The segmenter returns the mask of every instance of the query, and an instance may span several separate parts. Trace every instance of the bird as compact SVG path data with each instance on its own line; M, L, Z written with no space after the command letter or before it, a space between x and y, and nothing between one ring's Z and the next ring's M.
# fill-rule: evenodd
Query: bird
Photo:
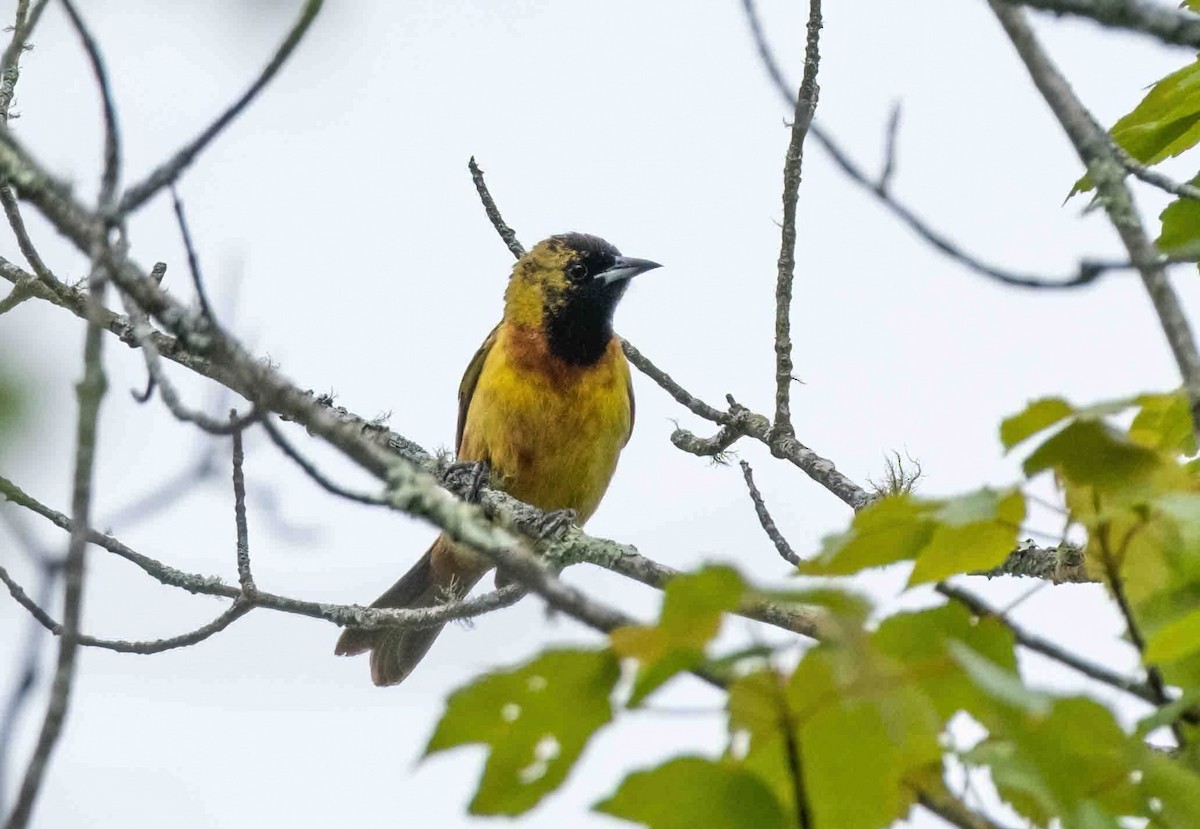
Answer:
M632 432L635 414L630 369L613 326L613 314L633 277L661 266L656 262L622 256L615 246L596 236L573 232L552 236L538 243L516 261L505 292L502 317L469 363L459 387L456 438L457 461L486 464L489 484L548 513L571 510L582 527L599 506ZM419 608L435 606L463 596L491 569L490 560L441 534L414 566L370 606L374 608ZM370 651L371 680L378 686L396 685L406 679L428 651L443 627L347 629L339 637L334 654L350 656Z

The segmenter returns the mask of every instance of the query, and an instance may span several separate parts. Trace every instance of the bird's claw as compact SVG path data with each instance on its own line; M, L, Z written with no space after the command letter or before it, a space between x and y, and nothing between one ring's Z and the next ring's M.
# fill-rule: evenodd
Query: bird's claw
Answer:
M536 540L543 541L554 538L576 523L577 515L574 509L561 509L546 512L537 522L536 531Z
M453 462L446 466L442 474L442 482L445 487L458 494L466 501L472 503L478 503L481 491L488 481L489 471L487 464L482 461Z

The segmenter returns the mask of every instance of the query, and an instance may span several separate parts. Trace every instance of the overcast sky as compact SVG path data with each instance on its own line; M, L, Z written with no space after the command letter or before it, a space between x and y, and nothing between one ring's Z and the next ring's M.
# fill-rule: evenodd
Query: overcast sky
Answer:
M212 295L231 328L303 387L337 392L339 403L366 417L390 411L392 428L431 449L453 442L457 384L466 363L498 316L511 258L486 221L465 167L476 154L505 215L526 245L564 229L591 232L665 267L637 280L618 312L617 329L694 392L715 403L727 392L760 411L771 410L773 293L786 113L759 64L738 2L411 0L328 4L306 41L259 102L203 156L180 184ZM473 625L453 627L404 686L374 689L364 659L335 659L333 626L260 610L200 646L151 657L84 651L68 724L32 823L38 827L393 825L463 827L483 754L472 748L417 762L448 692L484 670L520 662L552 642L598 644L599 636L528 601ZM1030 398L1056 392L1082 402L1177 386L1177 373L1139 282L1124 274L1071 294L1024 293L985 282L926 247L844 179L815 145L804 159L793 333L797 376L793 405L798 436L858 482L881 477L885 453L898 449L921 461L927 496L1013 481L1019 465L1001 454L996 424ZM1073 271L1080 256L1120 256L1113 232L1079 200L1061 204L1080 166L983 2L827 3L818 120L875 170L891 104L904 102L894 190L954 238L990 260L1056 275ZM107 59L124 132L127 182L141 177L245 88L291 24L298 2L123 3L80 2ZM705 430L646 378L636 376L638 426L590 532L634 543L646 555L677 568L728 560L760 580L782 580L787 570L759 529L736 467L714 467L669 445L674 420ZM435 534L418 522L332 500L255 436L247 456L253 564L261 588L309 599L367 603L404 571ZM37 399L21 445L2 448L0 470L48 504L67 510L81 324L61 310L30 301L0 322L0 350L32 384ZM100 172L100 112L85 56L53 2L22 65L14 129L39 158L91 199ZM684 677L665 690L657 704L701 712L626 715L596 738L566 785L523 821L529 827L625 825L585 811L628 771L685 751L716 754L724 740L719 695ZM126 390L145 384L139 357L109 339L96 506L101 522L190 464L205 442L155 404L136 407ZM1038 19L1038 33L1104 124L1132 108L1147 85L1190 57L1083 24ZM218 475L149 523L111 526L131 546L180 568L236 578L232 501L222 443ZM90 553L85 630L99 636L145 639L176 634L210 619L222 605L157 586L128 564ZM1048 587L1021 605L1016 618L1127 668L1135 664L1096 588ZM798 550L806 553L849 520L847 508L801 474L744 445L775 518ZM131 225L135 258L169 263L168 288L190 296L169 201L159 197ZM771 0L761 10L782 63L799 79L806 3ZM645 619L657 611L659 594L588 567L566 575ZM45 258L64 279L83 277L82 261L41 222L30 222ZM28 620L16 603L0 600L0 657L17 649ZM305 448L341 480L368 486L367 477L309 440ZM1029 659L1026 674L1037 684L1079 688L1076 679ZM16 745L17 770L33 743L45 700L39 695ZM33 574L9 537L0 535L0 560L28 584ZM882 602L895 600L902 577L867 580ZM208 388L174 372L192 404L212 401ZM1200 298L1186 270L1175 281L1193 313ZM986 586L996 602L1019 596L1029 584ZM781 638L734 619L728 635ZM19 262L11 235L0 232L0 254ZM1164 202L1142 191L1138 198L1151 218ZM44 542L64 548L65 536L46 531Z

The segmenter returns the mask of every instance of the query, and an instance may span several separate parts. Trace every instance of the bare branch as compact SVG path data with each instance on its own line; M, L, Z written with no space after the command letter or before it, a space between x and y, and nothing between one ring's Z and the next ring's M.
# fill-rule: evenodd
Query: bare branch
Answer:
M1090 678L1137 697L1152 704L1158 704L1154 693L1148 684L1122 675L1103 666L1084 659L1037 634L1024 629L971 593L942 581L936 587L937 592L965 606L978 617L995 619L1009 629L1018 644L1073 669Z
M25 635L17 668L11 672L13 684L0 719L0 816L8 812L5 796L10 789L8 784L10 753L13 749L15 732L26 706L30 702L39 680L43 634L45 630L32 617ZM50 601L61 573L61 561L40 566L40 578L37 590L37 603L45 604Z
M729 414L713 407L693 396L682 387L667 374L656 366L627 340L622 339L622 347L626 356L631 363L668 393L675 400L701 418L720 424L727 424L731 419Z
M20 56L27 47L29 37L36 26L49 0L38 0L31 7L29 0L18 0L13 30L13 35L0 60L0 125L8 126L9 112L20 70L19 66Z
M992 570L970 574L989 577L1008 576L1039 579L1056 584L1067 583L1094 583L1098 580L1088 572L1083 550L1075 545L1065 542L1052 547L1040 547L1030 539L1021 542L1000 566Z
M1113 148L1121 162L1128 172L1140 180L1165 192L1183 198L1193 200L1200 200L1200 187L1187 183L1178 182L1166 175L1143 164L1132 157L1121 147L1113 141Z
M517 238L514 230L504 222L499 210L486 185L483 172L472 155L469 161L469 169L476 189L490 222L514 257L519 259L525 254L525 250Z
M971 809L959 799L946 790L940 780L936 785L918 791L918 799L923 807L959 829L1006 829L1006 827Z
M875 181L856 163L827 130L818 123L813 123L809 133L828 153L838 168L853 182L871 194L898 219L934 248L973 272L1008 286L1037 289L1068 289L1087 285L1106 273L1133 269L1134 265L1128 261L1115 262L1086 259L1080 261L1077 272L1058 278L1013 270L990 264L968 252L918 215L906 204L896 199L883 181ZM784 77L762 31L753 0L743 0L749 25L762 61L778 92L790 108L793 104L792 87ZM1162 264L1190 261L1195 259L1162 257Z
M803 560L795 552L779 530L768 510L760 492L755 484L751 467L744 459L740 464L746 484L761 526L776 548L781 557L793 566L799 566Z
M23 829L28 825L51 755L61 733L68 709L74 677L82 610L82 598L85 573L85 556L90 520L94 461L96 452L99 411L107 386L102 364L103 334L97 320L89 315L83 352L83 376L76 388L78 403L70 536L64 570L64 605L62 631L55 671L46 712L37 741L6 825L7 829ZM96 238L92 273L89 279L89 301L94 308L102 304L106 280L101 278L101 257L108 259L107 240L102 229Z
M16 17L13 29L13 36L0 61L0 125L7 127L9 120L9 110L19 76L19 62L21 54L27 46L27 40L49 0L40 0L30 10L28 0L18 0ZM0 188L0 202L15 236L19 248L36 275L45 282L54 280L29 237L12 188L5 182ZM10 300L20 300L14 291Z
M258 592L251 571L245 498L244 459L242 436L242 429L238 424L239 420L236 410L231 410L229 415L232 428L232 478L235 502L236 550L237 569L243 596L251 599Z
M105 65L96 42L70 0L61 1L87 53L101 95L105 128L104 165L98 202L103 212L107 213L114 203L120 172L121 153L120 146L120 136L115 107Z
M1100 201L1139 275L1152 302L1177 364L1191 403L1194 430L1200 435L1200 358L1191 329L1178 298L1165 273L1160 255L1147 235L1125 182L1125 167L1114 151L1109 135L1102 129L1076 96L1068 83L1040 46L1027 23L1023 11L998 0L988 0L990 5L1026 67L1035 85L1047 103L1085 165L1101 197Z
M771 439L794 435L790 407L790 388L794 380L790 320L795 265L796 221L799 187L801 180L804 143L814 116L819 94L817 79L819 64L819 35L822 24L820 0L810 0L807 33L804 74L793 108L793 119L783 175L783 209L780 252L777 267L775 328L776 376L775 414Z
M884 164L875 189L882 194L887 192L896 167L896 152L901 112L901 107L898 101L893 107L888 123L884 151Z
M311 479L328 492L354 502L370 506L381 506L386 504L386 500L380 496L351 491L333 482L310 461L301 454L284 436L277 425L273 423L269 417L263 417L260 422L272 441L279 449L303 470Z
M166 586L182 589L194 594L217 596L236 600L240 598L249 605L328 621L340 626L373 627L429 627L460 619L469 618L509 606L526 594L521 585L511 585L475 598L417 610L399 610L367 608L356 605L340 605L305 601L259 591L252 600L244 596L240 588L227 585L220 578L181 571L134 550L111 535L89 529L86 541L136 565L152 578ZM7 479L0 477L0 494L13 503L42 517L64 530L70 529L71 522L68 517L34 499Z
M137 209L164 187L174 183L193 161L257 96L272 79L289 58L306 33L322 7L322 0L307 0L296 22L274 55L248 90L192 141L176 152L172 157L157 168L143 181L129 188L120 201L119 212L125 215Z
M260 411L255 406L248 415L233 422L223 421L186 405L163 367L158 343L147 315L125 291L119 291L121 299L131 321L131 333L141 351L146 366L148 378L146 391L142 394L134 392L135 399L145 403L156 388L159 392L162 402L176 419L192 424L210 435L227 435L260 419ZM152 279L162 263L157 263L151 274Z
M1105 26L1140 32L1153 36L1162 43L1200 49L1200 18L1189 12L1172 8L1168 4L1138 0L1002 0L1006 5L1015 6L1023 5L1061 15L1084 16Z
M199 266L198 259L185 215L182 203L173 184L170 188L174 213L176 217L182 240L184 244L190 272L202 315L216 325L216 320L209 302Z

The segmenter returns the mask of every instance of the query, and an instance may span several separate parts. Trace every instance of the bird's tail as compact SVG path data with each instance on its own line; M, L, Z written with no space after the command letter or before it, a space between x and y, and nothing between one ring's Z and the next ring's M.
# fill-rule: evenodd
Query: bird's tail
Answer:
M461 597L474 586L486 571L456 556L453 543L444 536L439 536L432 546L410 570L372 604L371 608L424 608L441 604L454 597ZM372 680L376 686L394 685L403 681L425 655L445 625L432 627L403 629L396 628L362 629L349 628L342 633L335 647L335 654L347 656L369 651Z

